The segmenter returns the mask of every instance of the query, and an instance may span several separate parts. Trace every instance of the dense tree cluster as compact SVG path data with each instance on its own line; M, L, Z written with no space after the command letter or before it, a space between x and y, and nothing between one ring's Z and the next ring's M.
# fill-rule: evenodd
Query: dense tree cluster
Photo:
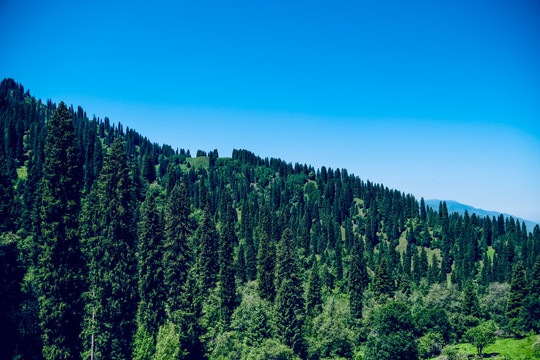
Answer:
M82 109L40 102L9 78L0 83L0 259L2 285L0 289L1 358L46 359L265 359L327 359L331 358L412 359L437 355L445 345L462 341L476 342L480 351L491 339L495 328L512 337L540 330L540 226L529 230L513 218L450 214L444 201L436 209L426 206L424 200L359 178L343 170L289 163L275 158L261 158L246 150L234 150L231 158L218 157L218 151L197 151L197 158L191 158L189 151L156 144L131 129L97 118L89 119Z

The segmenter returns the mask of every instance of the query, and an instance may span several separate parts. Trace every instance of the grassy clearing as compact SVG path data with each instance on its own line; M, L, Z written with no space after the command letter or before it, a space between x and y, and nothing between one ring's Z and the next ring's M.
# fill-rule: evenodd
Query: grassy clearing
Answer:
M200 169L198 168L203 168L207 169L209 166L209 158L205 156L200 156L202 157L191 158L187 158L186 161L196 170Z
M540 353L533 353L532 345L536 342L540 341L540 336L531 336L521 339L511 339L507 338L503 339L499 339L493 344L486 347L483 351L485 359L523 360L528 359L540 359ZM475 347L468 343L454 345L453 348L459 349L464 353L471 355L476 355L477 351ZM437 357L436 359L442 359L442 357Z
M27 168L26 166L22 166L18 168L17 169L17 174L18 178L22 179L26 179L27 177Z
M401 254L405 253L407 246L408 243L406 239L406 231L404 231L400 236L399 240L399 244L396 248Z

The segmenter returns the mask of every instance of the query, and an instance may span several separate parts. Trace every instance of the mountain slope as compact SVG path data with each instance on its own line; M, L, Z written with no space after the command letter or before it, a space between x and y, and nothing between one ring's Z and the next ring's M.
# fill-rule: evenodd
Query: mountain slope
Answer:
M449 213L457 212L458 214L463 215L467 210L469 214L476 214L477 216L484 217L488 216L491 217L497 217L502 214L505 219L512 217L516 220L518 220L526 225L528 231L532 231L532 230L536 225L540 225L539 223L533 221L520 218L510 214L476 208L472 206L464 204L458 202L453 200L448 200L430 199L425 201L426 206L431 206L434 210L438 210L441 200L446 202Z

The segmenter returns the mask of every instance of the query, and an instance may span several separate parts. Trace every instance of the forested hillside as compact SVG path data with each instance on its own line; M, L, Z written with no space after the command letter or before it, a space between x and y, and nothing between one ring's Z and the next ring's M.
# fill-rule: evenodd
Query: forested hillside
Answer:
M407 359L428 358L438 355L446 345L464 342L478 343L483 336L518 337L540 332L540 226L530 229L516 220L449 213L444 202L434 209L413 196L354 176L343 169L318 168L260 157L246 150L234 150L231 157L220 157L217 151L197 151L195 158L186 150L157 144L132 129L106 119L89 118L83 109L37 100L10 78L0 84L0 261L2 280L0 291L0 359Z

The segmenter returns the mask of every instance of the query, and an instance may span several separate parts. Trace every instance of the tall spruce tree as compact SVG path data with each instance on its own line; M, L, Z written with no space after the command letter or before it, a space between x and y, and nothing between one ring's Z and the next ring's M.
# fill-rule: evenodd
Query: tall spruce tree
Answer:
M250 235L246 237L245 248L245 255L246 273L246 277L248 281L255 280L257 277L257 253L253 241L253 237L250 233Z
M306 300L306 314L310 317L315 317L320 313L322 304L321 283L319 274L319 270L318 261L315 255L314 255L313 263L310 274L308 284Z
M339 236L336 241L335 249L334 262L334 269L336 276L336 280L340 282L343 278L343 262L342 258L343 254L343 249L341 237Z
M201 285L203 293L205 294L216 285L219 269L219 263L215 256L218 252L218 233L214 223L210 212L210 208L206 206L203 212L202 221L198 229L199 246L198 257Z
M220 313L221 319L224 323L228 323L237 303L236 298L236 288L233 258L234 247L238 240L235 231L235 225L237 221L237 216L236 211L232 205L232 200L228 191L226 189L222 194L220 209L221 234L219 248L219 285L220 307L221 305Z
M438 259L435 253L433 253L431 259L431 263L428 268L427 277L427 278L429 285L431 285L438 282L440 278L439 260Z
M288 227L283 232L282 237L277 247L276 255L275 278L275 287L279 289L284 279L294 277L299 277L294 279L297 281L301 281L298 274L297 255L296 247L292 237L292 232Z
M374 280L374 284L373 290L377 296L391 296L394 288L394 282L390 275L388 271L387 263L386 259L383 258L380 263L377 269Z
M540 330L540 254L536 259L532 272L528 279L529 279L528 295L526 297L524 301L520 317L525 330L534 330L537 334Z
M479 317L479 304L477 296L476 290L472 281L469 281L464 291L463 296L462 306L461 308L462 314L477 317Z
M162 226L161 221L156 204L156 192L149 191L142 205L141 212L141 220L139 226L139 239L137 248L138 268L138 289L140 301L138 305L137 318L138 332L148 333L153 339L156 336L160 325L164 323L165 317L162 264Z
M87 293L85 328L82 336L85 343L85 357L120 360L132 358L132 340L136 326L136 315L138 299L136 270L137 264L135 252L136 242L135 203L126 155L121 141L117 138L113 142L106 157L96 185L86 200L83 216L84 248L88 266L88 277L89 289Z
M79 338L83 309L81 299L84 283L83 275L81 271L84 263L80 249L78 226L78 217L80 209L80 192L82 180L82 170L78 156L79 150L70 112L62 101L48 122L44 153L41 212L41 247L38 259L38 274L40 315L43 343L43 355L45 359L69 359L78 358L80 354L80 343Z
M166 296L166 302L169 312L173 313L181 308L182 289L186 281L188 272L192 261L188 241L191 232L189 224L190 202L186 186L183 182L173 186L165 207L165 232L163 248L163 263L164 289Z
M257 261L257 278L258 286L261 297L273 301L275 294L274 280L275 252L274 246L271 240L270 235L271 228L269 214L266 206L264 206L259 216L259 235Z
M236 277L238 281L240 284L244 284L247 280L246 270L245 251L245 246L242 242L239 246L237 255L236 268Z
M525 271L521 262L518 262L514 268L511 285L510 292L507 304L506 316L509 321L509 325L512 331L516 332L520 329L519 319L520 313L523 307L524 300L527 294L527 284L526 280Z
M304 315L304 303L302 282L296 261L297 255L296 248L292 239L292 233L290 229L286 228L278 245L276 265L276 284L278 288L275 303L275 321L278 335L283 342L294 350L298 355L302 356L305 351L305 346L302 332Z
M350 301L351 313L352 317L359 320L362 316L363 300L363 293L369 283L369 279L366 264L358 240L354 245L352 250L348 281Z

